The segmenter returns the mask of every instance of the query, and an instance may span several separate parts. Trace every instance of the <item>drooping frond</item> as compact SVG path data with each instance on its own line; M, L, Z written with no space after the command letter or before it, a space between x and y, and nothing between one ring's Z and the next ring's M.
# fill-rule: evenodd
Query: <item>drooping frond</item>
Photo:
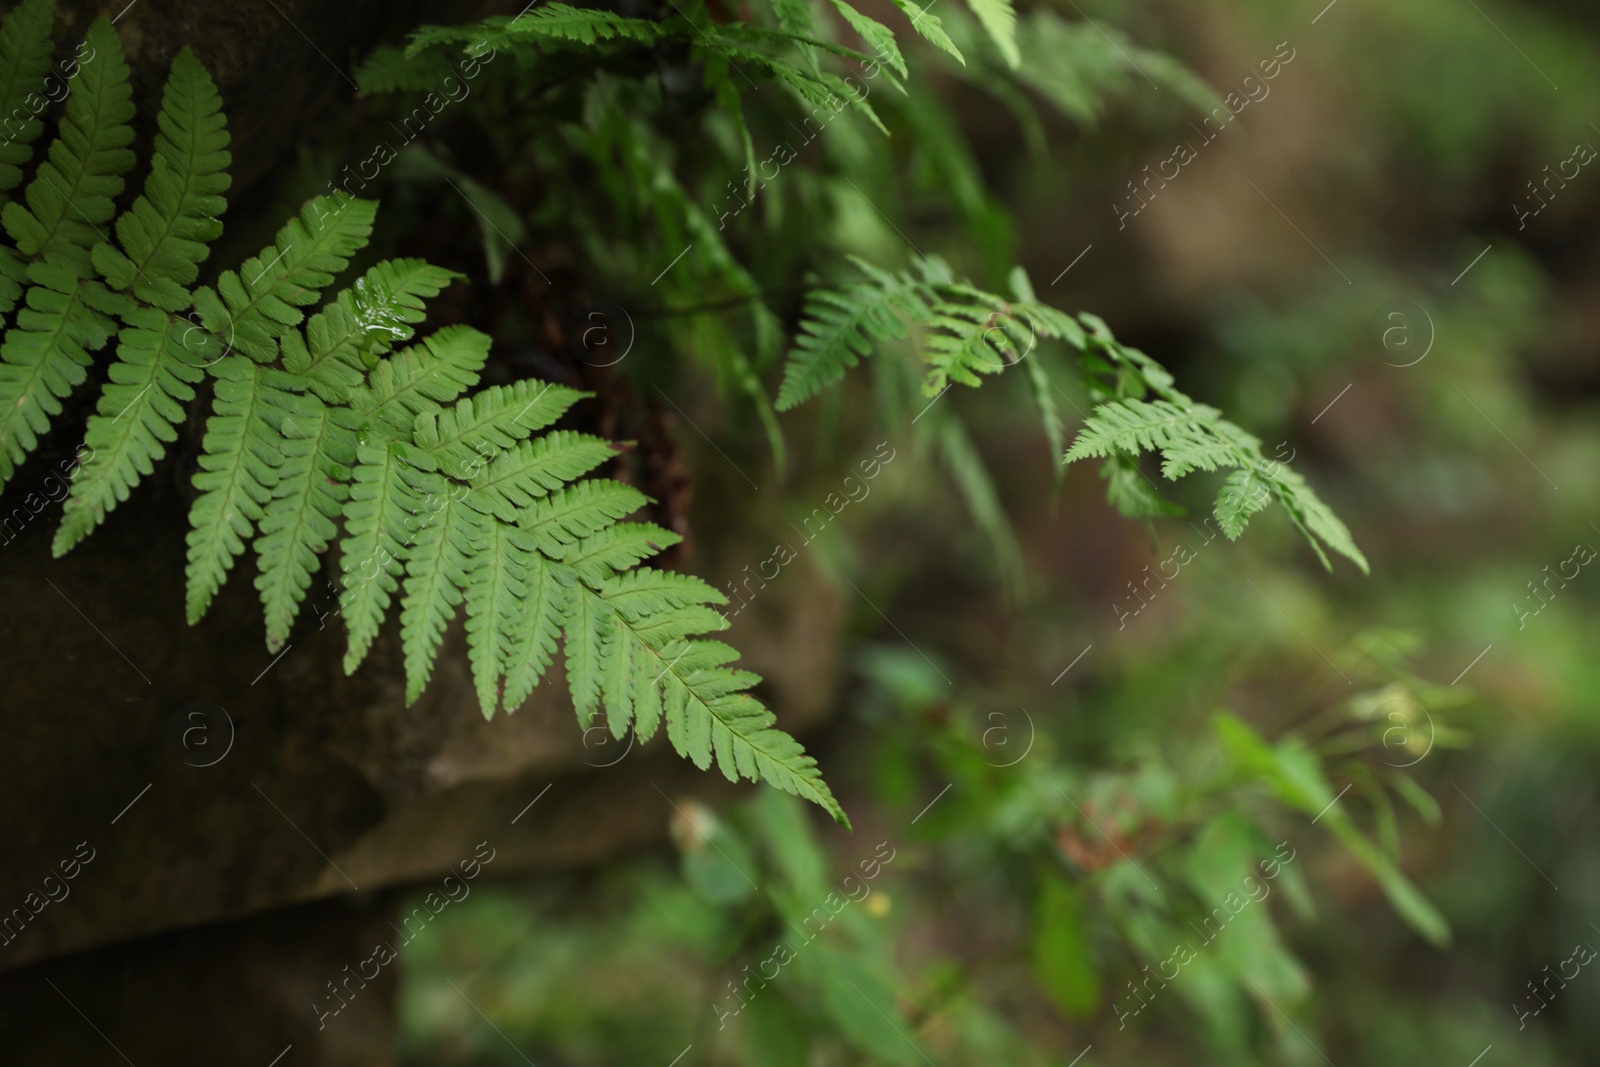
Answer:
M85 41L95 54L80 66L74 90L67 96L60 131L26 190L24 203L7 203L3 213L5 227L22 256L44 258L59 254L64 262L87 277L89 266L89 249L102 238L100 228L114 216L114 199L122 192L125 174L135 163L135 154L127 148L134 135L129 123L134 113L127 67L119 41L108 20L103 17L92 23Z
M222 195L231 184L226 169L230 162L229 139L221 99L209 75L188 47L179 50L166 85L151 166L141 197L117 221L116 230L121 252L104 243L95 246L95 262L111 287L131 291L141 300L174 313L187 308L192 299L189 293L210 245L222 233L219 217L226 206Z
M909 72L892 30L888 27L856 10L847 0L832 0L833 6L869 48L903 79L907 77Z
M464 504L441 474L421 480L424 516L406 555L406 575L400 616L408 702L416 700L428 682L445 630L463 599L470 562L484 551L489 518Z
M276 486L283 457L283 423L297 408L291 380L282 372L241 356L230 354L210 369L216 379L213 413L207 421L200 467L193 480L201 494L191 506L187 558L187 615L191 625L202 616L255 529Z
M968 0L969 5L983 27L997 47L1008 66L1016 70L1021 64L1021 57L1016 36L1016 16L1011 0Z
M269 651L277 651L286 639L320 561L336 534L336 522L349 495L349 478L356 463L357 433L349 409L326 406L312 394L296 394L280 428L283 454L272 496L264 508L255 545L260 563L256 583L264 609Z
M158 308L142 307L125 313L115 361L85 433L85 443L92 451L75 474L53 544L54 555L61 556L103 521L108 512L127 498L133 486L154 467L177 436L176 426L185 419L185 407L195 396L194 386L205 376L199 358L184 343L188 325Z
M305 204L298 219L291 219L279 232L273 245L244 263L237 271L225 271L215 286L196 291L194 304L206 328L242 353L260 362L270 362L278 357L278 339L303 320L302 307L315 303L321 292L369 237L376 206L374 201L317 197Z
M551 3L530 8L517 16L493 16L473 25L448 27L430 26L414 32L406 53L413 55L436 44L459 44L469 54L477 56L520 45L569 42L590 45L611 39L651 45L667 33L664 23L618 15L604 10L581 8L562 3Z
M426 472L404 458L411 452L406 443L379 441L359 444L349 498L344 511L346 534L341 543L341 582L340 609L347 624L348 648L344 662L346 673L353 673L367 653L380 628L398 584L407 548L413 541L421 512Z
M567 658L570 688L581 715L603 701L613 733L620 737L631 724L639 740L647 740L664 724L672 747L704 770L714 761L728 780L760 780L820 805L842 823L849 822L823 780L815 762L792 737L774 728L774 715L746 691L759 677L727 666L738 654L721 642L688 638L684 622L696 632L726 627L726 621L700 608L726 599L705 584L678 583L670 593L650 587L650 572L637 572L594 586L575 581L572 587L574 624L568 627Z
M1 287L15 303L17 289L25 286L24 305L0 347L0 488L4 485L61 409L60 401L85 380L89 353L104 346L116 329L108 315L126 307L91 279L90 248L114 213L114 203L136 158L126 147L133 135L128 122L134 111L122 49L108 20L101 17L91 25L87 40L95 55L79 69L76 89L67 97L60 129L21 200L6 203L0 217L15 245L0 262Z
M1342 522L1328 509L1298 474L1260 454L1260 441L1221 416L1220 411L1176 394L1177 398L1111 400L1096 407L1066 456L1068 460L1152 452L1161 454L1163 475L1174 480L1198 470L1234 469L1216 500L1215 514L1224 533L1231 539L1239 537L1249 517L1274 500L1279 501L1326 565L1327 561L1318 540L1355 562L1365 573L1369 566Z
M853 260L869 277L841 289L818 288L809 293L801 327L797 330L777 402L778 410L790 410L840 381L846 372L881 343L906 337L906 321L922 321L932 316L930 287L906 274L893 275L860 260Z
M52 0L24 0L0 20L0 133L5 137L0 143L0 206L7 202L9 193L22 182L22 168L32 157L31 145L43 131L43 124L27 102L36 92L50 66L52 46L50 35L52 16ZM0 313L8 311L11 305L0 301Z
M1109 495L1123 513L1144 516L1169 513L1174 509L1144 484L1136 457L1146 450L1160 453L1165 477L1173 480L1195 471L1232 470L1215 503L1216 518L1230 538L1238 537L1249 517L1276 500L1325 563L1324 544L1366 569L1368 565L1347 530L1298 474L1260 454L1260 442L1212 408L1196 403L1173 387L1173 377L1145 353L1119 344L1105 323L1089 313L1074 317L1039 301L1023 271L1012 271L1010 297L1002 297L954 279L942 262L928 258L917 263L916 274L894 275L856 260L865 278L836 289L820 289L811 293L779 395L779 408L791 408L842 379L844 372L885 341L902 339L914 326L927 368L922 387L925 395L937 399L952 383L978 387L984 379L1022 361L1054 453L1059 455L1063 430L1048 377L1036 354L1041 341L1060 341L1081 353L1095 407L1063 461L1106 457ZM1014 556L1014 542L976 453L957 432L936 417L929 424L937 434L948 466L1003 563Z
M915 0L894 0L895 6L910 20L912 27L928 41L960 62L964 65L966 60L946 31L939 17L930 13L934 0L925 5Z
M164 455L206 376L213 381L187 541L186 608L191 624L204 614L239 557L253 544L268 650L284 648L325 554L337 548L349 671L365 658L397 596L408 700L417 699L432 673L448 628L464 603L468 657L484 714L520 705L566 645L568 682L581 722L605 710L613 730L668 731L676 749L733 777L766 778L843 816L811 760L747 691L757 677L729 666L734 651L698 636L724 627L717 594L699 580L642 566L679 536L649 523L623 521L648 501L636 488L590 475L624 448L594 435L550 428L586 393L526 380L473 392L488 357L489 336L462 325L412 341L427 301L459 275L413 259L381 262L324 302L322 294L368 241L375 205L348 198L310 200L265 251L194 290L224 207L228 137L214 83L189 51L179 52L168 80L142 195L116 219L122 176L132 165L128 72L109 21L97 20L59 134L21 202L4 204L4 228L15 243L0 254L0 300L25 300L0 349L0 479L8 477L86 375L91 353L117 336L117 357L89 424L54 549L63 553L92 531ZM685 19L662 25L555 5L500 25L509 36L546 42L647 41L699 32ZM15 95L17 77L35 69L49 19L45 0L29 0L0 24L0 103ZM685 191L667 179L677 203L675 222L742 291L757 286ZM41 127L28 124L0 156L0 167L18 168ZM761 353L777 354L777 319L760 308ZM741 386L760 390L753 364L743 362Z

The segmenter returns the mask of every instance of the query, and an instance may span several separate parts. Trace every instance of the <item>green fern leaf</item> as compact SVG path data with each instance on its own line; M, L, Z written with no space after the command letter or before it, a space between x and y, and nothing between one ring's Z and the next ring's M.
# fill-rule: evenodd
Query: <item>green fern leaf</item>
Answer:
M463 275L431 265L419 259L399 259L377 263L306 322L304 343L291 332L282 338L284 368L305 380L307 389L328 404L344 404L366 377L366 362L414 336L414 326L426 318L425 302Z
M852 261L868 274L868 279L839 290L815 289L809 294L801 327L794 340L777 402L778 410L790 410L837 382L880 343L906 337L906 320L919 321L932 317L929 287L905 275L897 277L856 259Z
M588 45L613 40L650 44L662 39L668 31L664 23L622 16L603 10L579 8L563 3L551 3L526 10L517 17L494 16L472 25L448 27L425 27L412 34L406 53L412 56L427 48L442 44L463 44L470 55L481 56L490 51L505 49L515 52L519 46L570 42Z
M881 23L861 13L845 0L832 0L833 5L873 53L880 57L902 79L907 78L909 72L892 30Z
M410 91L419 92L436 91L454 71L450 63L441 52L431 51L412 56L401 49L385 45L377 48L360 63L353 73L363 95Z
M25 0L0 20L0 117L0 129L5 135L4 143L0 145L0 206L7 202L9 192L22 182L22 167L32 158L31 146L44 129L35 111L28 103L29 98L40 99L38 91L50 67L52 47L50 36L52 21L52 0ZM3 305L0 312L8 311L11 305Z
M352 390L350 404L363 422L396 440L410 440L417 417L440 404L452 401L476 384L491 344L489 336L467 326L450 326L440 330L377 364L367 386Z
M458 400L453 407L436 412L424 411L415 418L414 442L434 455L444 469L454 476L467 478L493 456L561 417L576 401L591 394L540 381L526 380L507 386L497 386Z
M291 331L281 339L285 369L305 380L307 389L329 404L345 404L365 379L368 363L414 335L414 326L426 317L425 302L461 275L414 259L379 262L307 321L303 343Z
M30 265L27 276L35 284L28 290L25 306L18 311L15 327L6 332L0 347L0 487L4 486L49 427L50 419L61 412L61 400L84 381L91 358L88 352L102 347L115 330L115 322L85 302L83 290L95 284L79 277L70 265L53 256L48 260Z
M1016 38L1016 16L1011 0L968 0L969 5L985 30L998 48L1007 65L1014 70L1021 66L1021 57Z
M591 586L599 587L615 573L629 570L642 561L681 541L681 536L653 524L637 523L616 523L597 534L579 541L563 552L561 560L580 580Z
M9 314L15 307L23 292L27 277L25 264L12 248L0 245L0 315Z
M316 303L322 290L348 265L349 257L365 245L371 232L376 203L367 200L317 197L305 204L298 218L290 220L279 232L273 245L247 261L236 271L225 271L214 289L206 286L195 293L194 304L206 329L257 362L272 362L279 354L278 340L303 320L301 308Z
M406 554L406 575L400 617L407 683L407 703L419 697L431 674L445 630L463 598L470 561L484 551L490 519L462 503L441 474L422 480L424 512L414 540Z
M554 658L565 617L573 580L569 572L534 552L526 556L523 581L525 597L513 625L509 654L506 663L504 705L508 711L518 708L528 697Z
M472 476L467 504L504 522L517 523L533 516L535 502L615 456L615 447L603 439L571 431L554 431L533 440L521 442L496 457ZM535 536L552 536L547 530Z
M183 311L192 301L187 290L195 281L210 244L223 232L218 218L226 205L222 195L231 184L226 169L230 163L229 140L221 99L209 75L187 46L179 51L166 84L150 172L141 196L117 221L116 230L122 252L102 243L94 248L95 263L112 288L132 291L139 299L172 312Z
M1163 474L1173 481L1197 470L1238 469L1226 480L1213 510L1229 539L1238 537L1249 517L1264 508L1268 499L1278 500L1326 566L1322 543L1352 560L1366 573L1370 567L1345 526L1316 495L1300 475L1260 454L1260 441L1222 417L1216 409L1194 403L1177 391L1163 388L1164 398L1153 401L1130 399L1105 402L1095 409L1067 454L1067 461L1093 456L1106 457L1150 451L1161 454Z
M298 394L284 416L281 431L282 459L270 502L266 504L255 544L260 568L255 584L260 593L265 614L268 648L275 653L285 641L318 566L336 532L336 522L349 495L350 472L356 463L357 436L348 410L327 407L311 394Z
M935 46L965 65L965 59L945 30L939 18L928 11L936 0L931 0L926 6L920 5L912 0L894 0L895 6L910 19L912 26L926 39Z
M186 418L185 406L195 397L194 386L205 377L198 358L182 344L183 322L156 308L139 308L125 315L125 326L120 334L116 362L112 364L95 413L88 420L84 441L93 454L82 463L75 474L52 547L58 558L105 520L106 514L125 499L142 476L149 474L177 436L176 426Z
M489 520L485 524L482 546L469 561L466 574L465 601L467 617L468 652L481 709L486 718L492 717L500 699L500 680L513 669L525 641L524 616L530 607L529 571L539 566L537 549L531 536L513 526ZM534 581L542 581L543 574L535 569Z
M648 498L631 486L605 479L587 479L535 498L522 507L512 506L496 513L502 517L520 515L520 527L533 536L539 550L554 560L562 558L568 546L581 539L589 537L648 503Z
M107 19L102 16L90 26L85 43L95 51L92 59L80 66L74 90L67 98L59 132L25 192L25 204L8 202L0 216L22 256L44 258L59 254L63 261L86 276L90 265L89 249L101 238L100 228L114 216L114 199L123 191L125 173L135 164L135 154L126 147L134 137L129 121L134 114L128 70L118 38Z
M280 371L262 366L242 356L226 356L211 369L216 380L213 413L208 419L198 471L192 481L202 493L191 506L186 573L188 622L193 625L205 612L258 523L278 481L283 445L280 429L286 416L294 414L296 399L286 386L293 383Z
M774 728L775 716L745 691L759 679L749 672L729 669L726 664L738 656L735 650L716 641L671 639L663 641L659 630L649 637L652 620L683 611L670 600L651 597L632 582L619 581L598 591L579 584L574 587L575 606L569 617L595 618L590 631L616 647L574 661L571 623L568 632L568 669L575 707L586 700L592 707L602 686L613 693L624 686L633 692L633 700L607 706L611 729L619 735L630 724L625 720L628 707L634 711L633 727L642 742L657 730L657 707L674 748L704 770L714 759L726 778L760 780L818 804L846 826L849 821L821 778L815 762L793 738ZM726 599L706 586L700 593L702 603L724 603ZM613 604L609 598L618 594L630 597L627 611ZM609 667L614 677L607 682L603 671Z
M931 367L923 387L924 395L938 397L952 382L975 387L981 384L980 374L996 374L1018 360L1038 342L1027 324L1012 315L1006 303L991 295L965 286L953 286L948 289L957 299L939 300L934 306L924 347L924 355Z
M403 570L405 554L414 539L429 479L425 458L417 459L407 443L379 441L360 443L348 501L345 507L346 534L341 542L341 581L340 608L347 624L348 648L344 663L345 671L352 674L366 655L381 626Z

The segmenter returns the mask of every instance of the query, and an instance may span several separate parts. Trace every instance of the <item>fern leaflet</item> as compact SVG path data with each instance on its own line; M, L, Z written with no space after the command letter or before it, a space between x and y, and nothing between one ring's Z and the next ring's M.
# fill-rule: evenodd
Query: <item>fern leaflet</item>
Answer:
M7 202L9 192L22 183L23 167L31 157L31 144L43 132L43 125L26 102L50 68L52 8L51 0L24 0L0 21L0 116L5 116L0 125L6 139L0 145L0 206ZM0 303L0 313L12 305Z
M367 200L318 197L308 202L297 219L291 219L278 234L273 245L235 270L222 273L215 288L207 287L196 291L194 303L204 325L215 335L226 338L230 346L259 362L271 362L278 357L278 339L304 318L300 308L316 302L321 290L346 266L350 255L367 242L377 204Z

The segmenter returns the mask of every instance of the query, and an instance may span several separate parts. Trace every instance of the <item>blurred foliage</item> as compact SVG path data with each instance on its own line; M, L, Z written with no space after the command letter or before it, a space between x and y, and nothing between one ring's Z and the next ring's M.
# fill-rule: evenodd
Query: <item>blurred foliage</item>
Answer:
M1350 526L1374 574L1321 573L1278 512L1254 540L1231 546L1175 514L1152 516L1146 542L1117 526L1086 475L1057 473L1033 421L1036 383L1019 374L934 407L960 437L945 471L898 461L816 555L852 610L842 719L816 748L859 828L845 836L769 794L719 813L678 800L673 848L585 874L480 890L403 961L406 1063L892 1063L1581 1065L1600 1059L1600 980L1541 985L1579 941L1600 944L1600 804L1593 769L1600 754L1600 588L1576 547L1600 545L1597 172L1586 168L1526 221L1529 186L1585 141L1593 144L1600 19L1584 4L1352 0L1294 6L1223 0L1213 3L1024 5L1017 18L1022 59L1055 48L1049 77L1009 67L954 5L943 21L967 66L904 39L911 93L873 93L890 140L850 110L738 220L728 262L706 257L648 284L689 239L602 188L574 203L528 192L569 186L599 141L551 142L500 192L535 232L572 229L620 303L644 312L639 381L692 382L694 362L737 348L767 396L776 392L781 329L799 318L805 272L837 285L850 253L889 267L934 254L991 288L1020 259L1050 304L1096 307L1122 338L1170 366L1194 397L1227 410L1277 458L1293 458ZM905 425L921 409L914 368L880 359L802 418L722 418L711 433L750 451L778 425L797 467L838 465L873 424ZM1298 58L1125 232L1115 228L1127 181L1286 38ZM724 203L745 156L739 127L716 117L689 133L659 99L637 164L701 204ZM1085 385L1044 363L1068 431L1088 415ZM1270 889L1209 940L1195 926L1253 884ZM977 573L1009 556L1024 578L1005 607ZM1073 48L1093 39L1123 52L1109 72ZM725 389L758 412L757 388L719 365ZM778 136L777 111L746 115L758 145ZM1162 484L1163 495L1201 511L1205 493ZM863 882L881 841L895 857ZM1130 494L1158 470L1127 468ZM717 303L716 316L666 314ZM642 121L621 105L604 123Z

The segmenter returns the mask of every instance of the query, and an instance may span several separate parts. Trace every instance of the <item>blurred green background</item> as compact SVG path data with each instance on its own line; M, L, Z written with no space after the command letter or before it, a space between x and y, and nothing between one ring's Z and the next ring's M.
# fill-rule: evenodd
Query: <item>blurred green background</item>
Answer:
M724 810L677 804L672 846L588 873L480 886L403 953L404 1062L415 1064L1052 1064L1586 1064L1600 1061L1600 979L1573 949L1600 939L1600 845L1593 769L1600 746L1596 547L1600 520L1600 167L1530 190L1600 135L1600 10L1577 1L1377 0L1098 4L1062 0L1062 19L1095 18L1141 50L1105 100L1062 77L1015 90L1059 105L1044 119L952 74L924 82L948 100L971 148L969 165L911 160L960 210L896 209L906 232L862 209L836 218L841 246L892 262L908 241L982 272L1015 251L1046 301L1095 312L1306 475L1353 530L1374 568L1324 570L1277 510L1232 544L1199 526L1212 484L1177 488L1192 514L1135 525L1113 513L1091 468L1069 468L1059 487L1020 380L953 396L1013 534L986 533L935 465L897 462L810 549L851 613L833 725L806 740L856 823L851 833L769 789ZM772 543L882 437L865 424L872 386L864 374L849 380L831 452L812 447L807 417L785 418L808 460L781 504L745 517L754 544ZM1293 53L1259 98L1119 228L1132 182L1199 134L1198 95L1168 55L1224 96L1283 44ZM755 424L713 432L734 455L759 456L764 438ZM1069 433L1082 421L1084 390L1063 373L1057 383ZM717 493L704 491L692 521L717 522ZM1067 46L1024 33L1025 49ZM1015 566L996 547L1014 534Z

